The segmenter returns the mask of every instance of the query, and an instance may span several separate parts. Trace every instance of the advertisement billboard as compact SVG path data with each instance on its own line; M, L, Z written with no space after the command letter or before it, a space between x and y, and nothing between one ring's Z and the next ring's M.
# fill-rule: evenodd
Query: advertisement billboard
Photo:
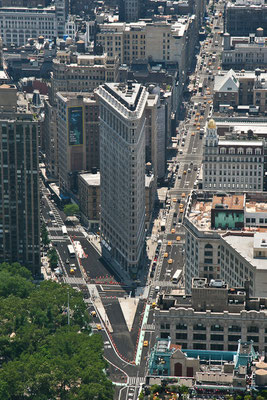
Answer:
M72 107L68 108L68 137L69 145L71 146L78 145L82 145L83 143L83 111L82 107Z

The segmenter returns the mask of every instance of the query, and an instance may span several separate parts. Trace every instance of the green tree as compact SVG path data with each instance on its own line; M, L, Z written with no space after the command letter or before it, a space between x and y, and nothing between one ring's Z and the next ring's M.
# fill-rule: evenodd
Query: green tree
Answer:
M67 216L71 216L78 215L79 213L79 206L76 204L68 204L64 206L64 212Z
M97 334L90 335L89 318L82 295L67 285L60 285L51 281L45 281L38 285L33 285L31 276L28 280L24 277L25 271L19 264L0 264L0 352L1 363L0 376L0 400L32 400L63 399L69 400L80 399L86 399L113 400L113 385L108 379L106 373L107 364L103 357L103 345L101 336ZM68 326L67 312L68 293L69 291L69 300L71 324ZM10 284L10 277L17 279L19 290L14 293L13 280Z
M138 398L140 400L144 400L145 397L143 391L141 391Z
M48 256L51 268L54 269L57 267L58 263L58 255L55 249L56 248L51 248L48 252Z
M41 231L41 236L42 242L44 246L48 246L50 242L47 229L45 224L42 224Z

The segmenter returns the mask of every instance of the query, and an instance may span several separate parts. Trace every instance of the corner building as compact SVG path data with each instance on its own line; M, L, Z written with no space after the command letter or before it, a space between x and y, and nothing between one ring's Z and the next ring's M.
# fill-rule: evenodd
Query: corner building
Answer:
M146 89L139 84L124 84L106 83L97 90L100 101L100 161L101 183L101 240L103 256L116 268L122 269L134 276L136 275L144 248L145 238L145 108L148 95Z

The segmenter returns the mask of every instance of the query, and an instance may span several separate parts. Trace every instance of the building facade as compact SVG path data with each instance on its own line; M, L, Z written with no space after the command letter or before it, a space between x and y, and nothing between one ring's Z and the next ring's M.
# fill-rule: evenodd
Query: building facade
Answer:
M130 82L126 84L111 84L107 83L99 88L97 92L100 100L100 161L101 183L101 240L103 256L115 266L128 272L134 277L139 267L145 244L145 108L148 96L146 89L139 84Z
M208 284L207 279L194 278L192 282L192 296L187 296L177 293L159 295L157 306L155 309L155 334L161 338L171 338L172 343L180 345L185 349L229 351L236 351L239 339L245 342L253 341L254 350L261 352L267 352L267 322L266 318L267 306L267 298L251 298L248 294L247 288L241 287L231 288L221 280L214 280Z
M219 190L239 192L258 191L263 191L264 175L264 142L260 140L234 140L218 139L216 124L214 120L210 120L207 126L205 141L203 163L203 190Z
M58 36L58 25L55 7L53 5L45 8L37 8L15 7L0 8L0 35L2 36L3 42L7 47L13 44L20 46L27 44L27 40L30 38L37 38L40 36L44 36L45 38L52 39Z
M91 92L105 82L118 82L118 72L119 62L118 57L109 58L106 54L98 56L86 54L73 54L72 52L60 51L57 55L56 59L53 60L53 69L51 83L51 101L53 105L55 102L55 96L57 92Z
M38 138L38 123L33 117L32 113L28 111L28 103L23 101L18 106L17 91L15 86L3 85L0 88L0 162L1 166L0 171L0 198L1 204L0 227L0 262L19 262L23 265L31 270L33 276L40 276L40 229L39 200L39 161Z
M147 23L143 21L128 24L124 23L99 24L99 33L97 33L97 42L110 57L119 56L121 63L129 64L138 59L149 59L155 62L174 62L178 63L181 82L185 77L186 72L191 64L193 54L196 41L196 24L194 18L181 18L173 24L166 21L160 22Z
M189 205L185 214L184 223L186 231L185 254L185 291L190 294L192 278L196 276L208 279L222 279L231 286L243 286L245 281L249 281L249 292L251 296L267 296L267 292L265 283L267 278L266 261L266 256L263 250L265 241L267 244L266 224L265 226L266 211L263 203L256 203L250 200L246 202L243 194L229 196L221 195L214 196L210 193L204 193L197 196L193 194L189 201ZM262 223L260 233L254 223L259 212Z
M91 231L98 229L100 221L100 173L99 172L95 173L83 173L79 174L78 179L78 193L80 209L82 217L90 230Z
M78 171L90 171L94 169L99 170L99 109L98 102L93 93L73 93L57 92L57 124L58 146L58 161L59 183L60 188L63 193L67 193L72 192L77 193L78 189Z
M233 36L247 36L251 33L256 31L256 29L260 27L267 33L267 5L262 1L252 2L248 0L244 1L228 2L226 6L225 15L225 23L226 31L230 33Z

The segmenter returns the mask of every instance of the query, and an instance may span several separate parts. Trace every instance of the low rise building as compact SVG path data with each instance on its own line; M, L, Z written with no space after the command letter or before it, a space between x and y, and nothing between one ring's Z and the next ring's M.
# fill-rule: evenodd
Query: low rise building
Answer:
M222 280L211 280L209 284L206 278L194 278L192 281L192 295L186 296L178 291L174 291L169 294L159 294L156 308L155 309L155 329L156 335L163 339L170 337L173 344L181 345L184 349L227 351L236 351L238 346L238 341L247 342L253 341L255 351L263 352L267 351L266 340L267 342L267 298L254 297L250 297L249 292L249 284L244 287L230 287Z
M100 173L99 172L95 173L83 173L79 174L78 179L78 194L80 209L82 217L90 230L94 230L98 228L100 220Z

